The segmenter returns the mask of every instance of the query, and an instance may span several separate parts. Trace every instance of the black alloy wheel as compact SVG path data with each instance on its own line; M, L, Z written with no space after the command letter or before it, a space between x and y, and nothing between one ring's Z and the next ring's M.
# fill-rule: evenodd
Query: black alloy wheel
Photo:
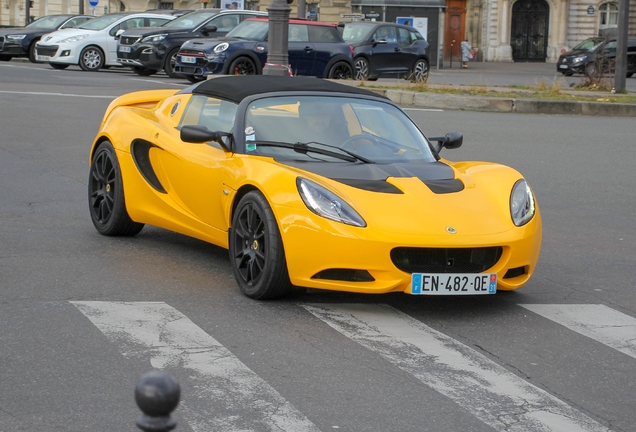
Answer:
M418 59L415 64L411 73L410 80L415 83L427 83L429 76L429 65L427 61L423 59Z
M364 58L361 57L354 60L354 80L368 80L369 76L369 62Z
M338 62L332 66L328 74L328 78L333 79L351 79L353 76L353 71L351 67L348 63L344 62Z
M180 47L176 47L169 52L165 59L164 66L164 70L167 75L172 78L184 78L181 74L176 73L175 70L177 59L178 52L180 49Z
M255 299L268 299L280 297L289 293L292 287L288 274L286 260L280 233L276 219L265 197L258 191L251 191L242 197L233 215L229 239L229 255L234 275L241 291L248 297Z
M88 192L89 206L92 222L99 233L108 236L133 236L140 232L144 225L131 220L126 210L124 198L122 179L120 169L114 148L110 142L104 141L99 145L94 154L89 173Z
M228 71L228 75L256 75L257 71L255 63L247 57L240 57L231 62Z

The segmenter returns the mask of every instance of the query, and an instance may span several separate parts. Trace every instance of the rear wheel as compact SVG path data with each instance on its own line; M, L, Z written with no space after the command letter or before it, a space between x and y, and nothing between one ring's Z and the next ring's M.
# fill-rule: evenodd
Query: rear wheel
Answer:
M12 58L12 56L6 55L0 55L0 61L10 61Z
M270 206L264 196L258 191L250 191L240 201L233 215L229 241L229 253L234 275L241 290L246 296L256 299L264 299L280 297L290 292L292 287L288 274L285 255L278 225Z
M29 47L28 52L28 58L31 63L35 63L37 62L36 59L35 46L37 41L33 41Z
M255 63L251 59L247 57L240 57L234 60L233 60L229 67L228 72L229 75L256 75L257 71Z
M175 72L176 62L177 55L180 47L178 47L171 50L166 57L164 63L164 70L166 74L172 78L182 78L183 76Z
M359 80L368 80L369 76L369 65L368 61L364 58L357 58L354 63L354 79Z
M626 75L627 79L628 78L632 77L634 73L632 72L628 72Z
M338 62L329 69L328 78L333 79L351 79L353 76L353 71L351 67L348 63L344 62Z
M429 75L429 66L428 62L424 59L418 59L415 64L412 71L410 78L411 81L417 83L426 83L428 79Z
M132 69L137 75L142 76L150 76L158 72L156 71L158 70L142 67L132 67Z
M98 47L90 46L83 49L80 54L79 65L83 71L98 71L104 64L104 60L105 60L103 52Z
M126 210L121 172L114 148L109 141L104 141L99 145L94 154L89 173L88 190L89 208L92 221L95 227L100 234L108 236L133 236L140 232L144 225L131 220Z
M58 70L62 70L68 68L69 65L68 64L50 63L49 63L51 67Z

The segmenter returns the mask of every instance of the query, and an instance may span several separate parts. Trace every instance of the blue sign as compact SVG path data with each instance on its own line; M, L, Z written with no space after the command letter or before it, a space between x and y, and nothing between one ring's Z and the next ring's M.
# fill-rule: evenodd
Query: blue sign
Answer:
M94 7L98 5L99 0L89 0L89 2L90 6Z

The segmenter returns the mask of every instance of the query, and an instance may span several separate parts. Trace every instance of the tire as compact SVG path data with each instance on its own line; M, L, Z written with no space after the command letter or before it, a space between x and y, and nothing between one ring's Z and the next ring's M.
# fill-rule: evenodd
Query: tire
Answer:
M176 59L177 54L180 48L178 47L171 50L166 57L164 61L164 70L167 75L172 78L183 78L183 76L179 74L175 73Z
M158 72L156 71L158 70L142 67L132 67L133 72L140 76L150 76Z
M228 75L256 75L258 72L255 64L250 58L246 57L239 57L233 60L228 69Z
M12 56L6 55L0 55L0 61L10 61L12 58Z
M281 237L278 225L270 206L264 196L258 191L251 191L242 197L233 215L229 238L229 256L236 281L245 296L255 299L270 299L280 297L289 293L292 287L288 274L286 260Z
M597 69L596 65L593 62L586 65L585 68L584 74L589 77L594 77L596 74L597 76Z
M574 72L570 71L564 71L566 72L561 72L563 76L569 77L574 75Z
M634 73L632 72L628 72L626 75L627 79L628 78L632 77Z
M69 65L67 64L53 63L49 63L51 67L58 70L62 70L68 68Z
M189 82L194 84L206 80L206 77L202 76L189 75L185 75L186 78Z
M369 80L369 62L364 58L360 57L360 58L354 60L354 80Z
M79 61L79 65L83 71L89 71L93 72L98 70L103 67L105 59L103 53L101 49L95 46L88 46L81 51Z
M95 227L100 234L108 236L133 236L139 233L145 225L131 220L126 210L121 172L115 151L110 141L104 141L99 145L94 154L89 173L88 190L88 196L90 216Z
M415 83L425 83L428 81L429 75L430 70L428 62L424 59L418 59L416 62L410 75L410 80Z
M37 41L33 41L29 47L28 52L28 58L31 63L37 63L35 50L35 46Z
M342 61L336 63L331 67L327 76L331 79L351 79L353 76L353 71L351 67L348 63Z

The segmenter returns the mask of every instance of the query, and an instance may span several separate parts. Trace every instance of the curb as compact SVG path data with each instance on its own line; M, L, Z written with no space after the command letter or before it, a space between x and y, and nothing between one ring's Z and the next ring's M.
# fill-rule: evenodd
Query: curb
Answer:
M394 102L401 105L435 109L464 110L469 110L489 112L512 113L582 115L591 116L636 117L636 104L602 103L583 101L564 101L540 100L525 98L500 98L473 96L462 96L400 90L367 88L369 90L387 97Z

